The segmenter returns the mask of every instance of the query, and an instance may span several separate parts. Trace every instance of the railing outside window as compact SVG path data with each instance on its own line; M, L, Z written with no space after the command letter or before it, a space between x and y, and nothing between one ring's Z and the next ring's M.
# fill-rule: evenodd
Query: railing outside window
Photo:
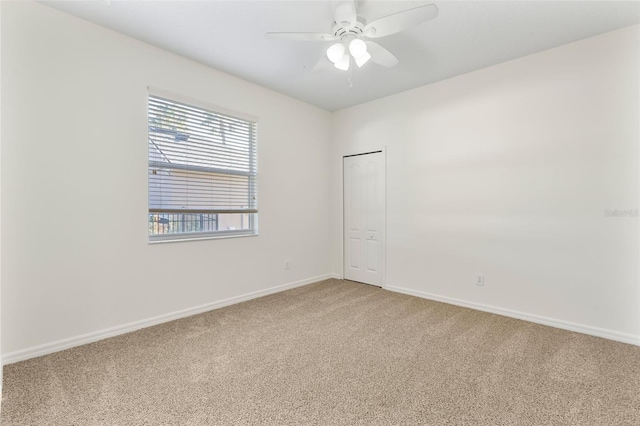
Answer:
M189 214L167 213L165 214L149 214L149 235L160 235L205 232L218 231L218 214Z

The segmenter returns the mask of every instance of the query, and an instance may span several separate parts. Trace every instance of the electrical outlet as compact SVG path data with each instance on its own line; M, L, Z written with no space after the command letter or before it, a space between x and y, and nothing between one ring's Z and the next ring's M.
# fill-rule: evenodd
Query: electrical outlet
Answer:
M479 273L476 277L476 285L480 286L484 286L484 275L480 274Z
M290 268L290 260L286 259L284 262L284 268L285 270L289 270Z

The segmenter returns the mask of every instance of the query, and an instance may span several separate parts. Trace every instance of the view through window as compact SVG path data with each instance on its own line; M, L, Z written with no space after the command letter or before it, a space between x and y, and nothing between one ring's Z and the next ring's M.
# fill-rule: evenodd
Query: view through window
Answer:
M172 99L165 95L150 94L148 100L148 135L149 161L148 170L149 240L168 240L217 236L253 235L257 229L257 199L256 122L217 112L212 109Z

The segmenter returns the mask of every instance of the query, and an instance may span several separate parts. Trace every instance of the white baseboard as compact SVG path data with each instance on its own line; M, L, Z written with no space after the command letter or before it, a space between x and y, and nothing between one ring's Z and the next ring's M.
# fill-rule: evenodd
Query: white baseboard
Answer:
M93 332L9 353L2 356L2 365L10 364L41 356L123 334L159 324L209 311L257 298L332 278L337 278L337 274L326 274L245 294L202 305L173 312L138 321Z
M387 290L400 293L468 308L523 320L553 327L599 337L630 344L640 346L640 336L601 328L584 325L533 314L467 301L406 288L394 286L386 286Z

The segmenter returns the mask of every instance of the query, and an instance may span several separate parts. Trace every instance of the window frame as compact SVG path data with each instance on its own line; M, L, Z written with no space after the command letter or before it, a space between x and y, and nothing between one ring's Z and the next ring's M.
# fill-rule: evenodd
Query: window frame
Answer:
M152 244L159 243L233 238L258 236L258 153L258 117L245 113L218 106L210 103L149 86L147 92L147 146L151 140L149 121L150 117L149 104L151 97L157 97L183 104L196 109L201 109L211 113L249 122L254 125L253 138L253 148L250 152L253 157L248 160L254 164L255 172L253 180L249 180L249 185L253 185L253 188L248 190L248 194L255 193L255 212L240 213L234 212L227 212L233 214L246 214L248 221L248 229L222 230L195 232L184 232L152 235L147 229L148 243ZM147 158L147 227L149 228L151 215L172 214L181 215L196 214L190 211L182 213L177 209L170 212L158 212L159 208L154 212L150 211L150 186L149 169L155 162L151 160L148 147ZM226 214L221 208L219 213L206 213L216 215L216 228L219 223L219 215ZM177 169L192 170L197 170L197 166L191 169L187 166L177 167ZM226 174L222 168L219 173Z

